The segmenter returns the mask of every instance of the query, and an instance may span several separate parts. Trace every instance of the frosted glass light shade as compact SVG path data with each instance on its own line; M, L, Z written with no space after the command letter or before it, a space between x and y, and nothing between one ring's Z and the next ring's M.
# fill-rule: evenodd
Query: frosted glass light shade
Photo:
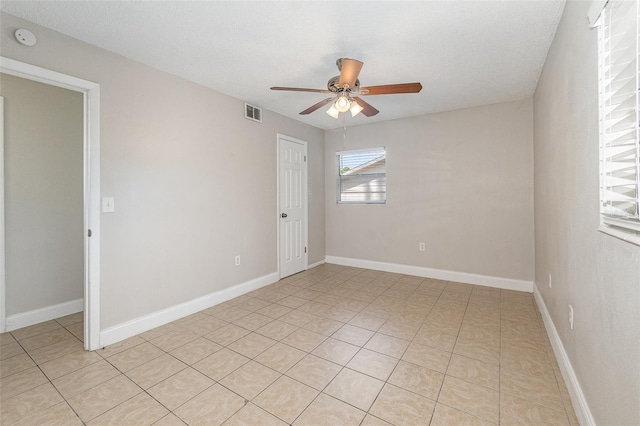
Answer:
M363 107L359 105L356 101L353 101L350 109L352 117L354 117L358 114L363 110Z
M335 103L335 108L340 112L345 112L349 109L351 105L349 100L347 96L340 96Z
M330 108L326 111L327 114L336 119L338 119L339 115L339 111L337 110L333 104L332 104Z

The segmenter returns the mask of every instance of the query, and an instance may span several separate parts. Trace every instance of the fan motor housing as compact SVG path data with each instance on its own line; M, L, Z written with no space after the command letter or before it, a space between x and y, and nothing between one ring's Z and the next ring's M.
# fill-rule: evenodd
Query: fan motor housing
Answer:
M340 75L332 77L328 82L327 85L327 89L333 92L338 93L345 91L345 89L340 87L338 87L339 79L340 81ZM352 91L356 91L360 87L360 83L358 79L357 78L354 87L350 87L350 88L346 90L350 92Z

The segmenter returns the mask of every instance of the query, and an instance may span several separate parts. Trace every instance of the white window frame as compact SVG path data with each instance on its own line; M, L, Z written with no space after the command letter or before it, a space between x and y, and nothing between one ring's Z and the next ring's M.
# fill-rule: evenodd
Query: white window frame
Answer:
M598 36L599 102L600 136L600 231L640 246L640 94L638 90L640 82L640 30L640 1L636 0L630 11L635 10L635 24L630 26L631 31L635 31L634 42L625 45L635 47L635 69L633 69L635 94L627 95L621 100L617 90L609 90L618 75L611 73L612 69L618 70L615 59L611 59L609 37L610 31L609 12L620 0L610 0L606 2L598 1L600 8L597 15L590 11L590 21L594 21L593 16L597 16ZM623 130L628 134L634 133L631 149L613 145L614 139L618 139L616 124L623 122L615 117L615 109L624 104L634 105L634 131ZM627 164L630 158L636 179L631 179L617 172L623 163L612 159L613 151L617 152L624 150ZM627 206L635 204L635 211L627 211L614 207L613 202L625 199ZM613 188L621 185L635 189L635 196L617 193ZM626 164L625 169L630 169Z
M336 198L337 204L354 205L382 205L386 204L386 147L376 147L372 148L337 151L336 154ZM372 153L381 152L385 157L385 172L384 170L385 188L382 200L343 200L341 164L342 166L341 157L347 155L367 154Z

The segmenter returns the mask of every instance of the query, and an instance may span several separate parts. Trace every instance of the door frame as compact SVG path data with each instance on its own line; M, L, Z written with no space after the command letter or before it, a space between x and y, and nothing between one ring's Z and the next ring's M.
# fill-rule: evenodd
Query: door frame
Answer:
M308 142L279 133L277 133L277 144L276 148L277 166L277 190L276 211L277 233L277 271L279 279L281 278L281 260L280 246L281 248L280 233L281 224L280 217L281 210L280 203L280 156L281 140L285 140L303 145L305 148L306 155L308 156ZM308 269L308 246L309 248L308 240L309 236L308 227L309 223L308 216L308 161L305 160L303 174L306 187L303 199L303 214L305 221L304 225L305 239L304 244L307 249L304 255L304 270Z
M84 241L83 245L84 267L84 349L95 350L100 348L100 84L0 56L0 72L19 77L83 93L83 175L83 207ZM4 170L2 165L0 178L0 243L1 249L0 272L0 332L4 332L6 328L5 283L5 234L4 211ZM0 148L4 165L4 143L2 137L2 144ZM90 230L91 237L87 236Z

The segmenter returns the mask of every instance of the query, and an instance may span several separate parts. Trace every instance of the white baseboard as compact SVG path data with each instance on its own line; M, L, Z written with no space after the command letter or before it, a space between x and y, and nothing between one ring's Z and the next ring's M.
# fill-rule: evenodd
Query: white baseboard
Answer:
M580 425L595 426L596 423L592 415L583 392L568 356L565 350L559 335L550 315L543 298L535 283L533 290L535 299L540 311L557 360L563 377L568 390L579 421Z
M479 285L504 289L522 291L531 293L533 290L533 281L520 280L459 272L399 264L366 260L349 258L330 256L326 256L326 262L334 264L370 269L416 276Z
M321 265L325 263L327 261L324 259L321 260L312 264L308 265L307 269L310 269Z
M100 332L100 347L104 347L118 342L200 311L229 300L278 281L280 276L275 272L240 284L161 310L105 329Z
M84 301L82 298L62 303L22 313L9 316L6 319L6 330L7 332L16 330L25 327L65 316L83 311L84 307Z

